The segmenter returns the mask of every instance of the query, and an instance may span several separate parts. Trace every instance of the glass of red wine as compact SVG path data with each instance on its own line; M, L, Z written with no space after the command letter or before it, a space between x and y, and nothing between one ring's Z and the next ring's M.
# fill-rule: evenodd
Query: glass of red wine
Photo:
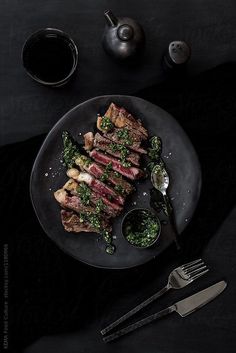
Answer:
M78 61L78 50L75 43L67 34L60 30L52 28L45 28L47 29L42 29L32 34L26 41L23 47L22 56L23 65L28 75L36 81L44 85L56 87L61 86L68 82L74 73L76 69Z

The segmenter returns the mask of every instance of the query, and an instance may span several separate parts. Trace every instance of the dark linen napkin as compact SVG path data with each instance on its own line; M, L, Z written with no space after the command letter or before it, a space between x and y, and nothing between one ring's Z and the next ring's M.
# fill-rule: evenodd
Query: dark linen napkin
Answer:
M137 352L156 353L158 346L160 352L180 352L211 352L206 345L220 332L222 339L221 351L228 343L229 352L233 352L232 327L232 317L228 316L219 325L219 332L204 326L205 330L200 329L202 321L198 321L196 314L189 317L188 325L176 317L145 328L142 332L122 339L118 345L114 344L104 347L97 330L158 289L164 284L168 272L174 265L198 256L235 204L236 156L236 64L230 63L218 67L194 78L170 78L157 86L149 88L136 94L157 104L172 114L179 122L188 134L198 152L203 173L203 188L198 208L192 221L181 237L182 251L178 255L173 245L163 255L141 267L128 270L117 271L96 269L85 265L65 255L49 240L40 227L31 205L29 194L29 179L33 161L45 136L38 136L27 141L0 148L1 172L1 212L4 232L1 240L9 246L9 339L11 351L17 352L42 336L56 335L77 330L85 337L81 342L81 351L112 352L120 351L127 352L132 348ZM232 245L228 250L228 254L225 258L217 253L211 255L225 276L231 265L227 260L235 255L235 249ZM228 294L236 285L234 276L228 276L231 286L218 302L222 304L221 313L226 304L230 306L234 296ZM218 314L218 307L211 304L204 313L204 323L212 313ZM183 332L181 338L173 347L170 339L182 326ZM144 313L148 313L160 308L158 303ZM159 302L170 304L170 297ZM86 350L94 340L94 348ZM186 329L189 336L183 336ZM214 277L208 277L209 283ZM220 350L220 345L216 345L216 349ZM202 331L200 336L195 335ZM198 345L193 344L197 340Z

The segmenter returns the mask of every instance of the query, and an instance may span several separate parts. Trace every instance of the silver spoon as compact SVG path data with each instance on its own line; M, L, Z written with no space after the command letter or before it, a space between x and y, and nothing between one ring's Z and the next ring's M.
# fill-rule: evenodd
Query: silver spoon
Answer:
M151 179L152 183L154 187L155 188L162 193L167 209L168 216L170 216L172 209L170 209L170 205L166 190L167 191L169 184L169 176L164 166L159 165L155 165L153 169L152 168Z
M166 207L168 216L173 229L176 246L179 251L180 247L180 246L177 239L178 233L176 227L174 218L173 213L173 209L171 205L167 194L167 190L169 185L169 176L164 166L165 165L155 165L151 173L151 181L155 189L156 189L162 193L163 197Z

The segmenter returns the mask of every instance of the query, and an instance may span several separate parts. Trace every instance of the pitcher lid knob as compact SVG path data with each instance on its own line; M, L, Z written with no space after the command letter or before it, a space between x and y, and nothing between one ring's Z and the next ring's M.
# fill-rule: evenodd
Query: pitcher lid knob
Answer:
M124 24L120 26L119 27L117 31L117 34L120 40L124 41L128 41L132 39L134 34L133 28L130 25Z

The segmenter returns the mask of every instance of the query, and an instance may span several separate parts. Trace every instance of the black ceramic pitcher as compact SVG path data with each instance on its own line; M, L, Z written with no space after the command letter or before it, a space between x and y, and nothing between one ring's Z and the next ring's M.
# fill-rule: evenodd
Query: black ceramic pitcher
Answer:
M115 17L113 13L109 9L103 13L107 23L104 31L103 40L103 46L106 52L115 58L121 60L129 59L141 53L144 48L145 42L145 37L144 32L142 28L134 19L126 17Z

